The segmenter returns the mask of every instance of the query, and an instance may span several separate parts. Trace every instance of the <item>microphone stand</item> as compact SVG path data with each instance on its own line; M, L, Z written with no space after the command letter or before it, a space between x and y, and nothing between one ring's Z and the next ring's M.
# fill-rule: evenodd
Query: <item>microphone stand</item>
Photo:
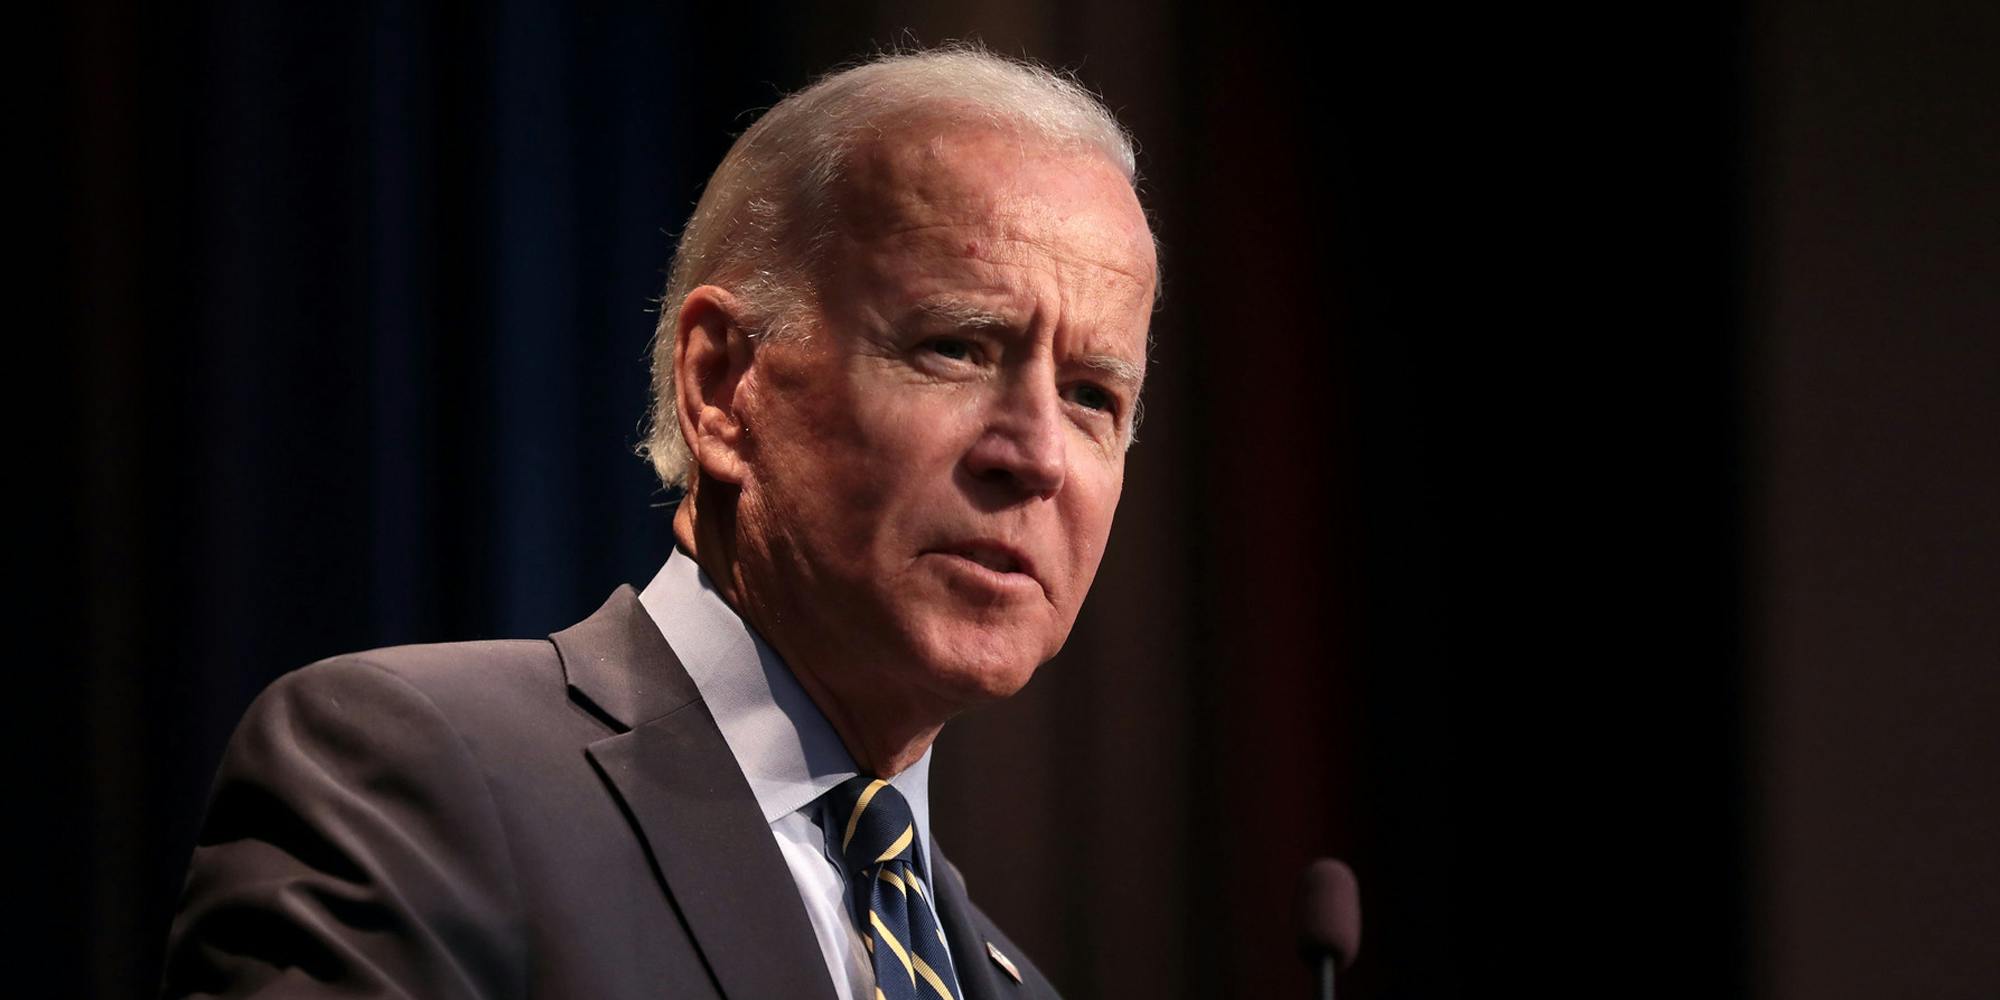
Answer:
M1335 1000L1336 984L1336 963L1332 955L1321 955L1316 962L1316 987L1314 996L1319 1000Z

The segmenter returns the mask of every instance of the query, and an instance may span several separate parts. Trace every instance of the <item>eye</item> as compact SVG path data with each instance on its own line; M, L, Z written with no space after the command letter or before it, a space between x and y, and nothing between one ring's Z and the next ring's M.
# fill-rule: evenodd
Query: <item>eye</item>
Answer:
M1090 383L1083 383L1071 387L1068 391L1068 397L1074 402L1088 409L1109 413L1115 411L1117 401L1113 395L1101 387Z
M941 357L955 361L964 361L971 360L975 349L971 342L962 338L948 337L940 337L925 341L923 348Z

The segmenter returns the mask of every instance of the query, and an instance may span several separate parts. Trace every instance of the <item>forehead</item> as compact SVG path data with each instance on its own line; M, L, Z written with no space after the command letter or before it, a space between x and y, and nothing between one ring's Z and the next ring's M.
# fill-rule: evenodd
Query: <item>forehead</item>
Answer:
M1003 129L919 123L891 129L851 152L837 198L837 228L846 243L881 253L901 252L914 257L954 257L1001 266L1022 264L1075 277L1143 287L1149 308L1156 268L1151 232L1132 186L1119 167L1094 148L1065 146Z

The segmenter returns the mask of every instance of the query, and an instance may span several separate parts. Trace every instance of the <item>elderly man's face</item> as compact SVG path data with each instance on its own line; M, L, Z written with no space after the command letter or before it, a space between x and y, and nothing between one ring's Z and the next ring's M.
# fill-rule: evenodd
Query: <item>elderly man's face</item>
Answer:
M1155 261L1148 225L1127 181L1097 154L1051 151L996 132L888 136L856 154L842 200L839 236L822 273L820 325L802 340L760 343L743 387L748 471L740 504L752 614L788 658L840 662L845 683L866 682L894 695L964 703L1013 694L1065 641L1098 566L1121 491L1125 450L1140 389L1155 282Z

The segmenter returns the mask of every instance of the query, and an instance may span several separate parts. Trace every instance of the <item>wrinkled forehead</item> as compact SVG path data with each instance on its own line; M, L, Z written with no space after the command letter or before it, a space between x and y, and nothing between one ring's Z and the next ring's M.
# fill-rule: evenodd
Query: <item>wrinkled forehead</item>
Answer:
M915 121L887 129L851 149L833 200L838 233L859 242L980 218L1012 233L1062 241L1065 250L1101 259L1122 259L1153 272L1155 258L1151 230L1128 177L1108 155L1085 143L1058 142L1017 129L936 121Z

